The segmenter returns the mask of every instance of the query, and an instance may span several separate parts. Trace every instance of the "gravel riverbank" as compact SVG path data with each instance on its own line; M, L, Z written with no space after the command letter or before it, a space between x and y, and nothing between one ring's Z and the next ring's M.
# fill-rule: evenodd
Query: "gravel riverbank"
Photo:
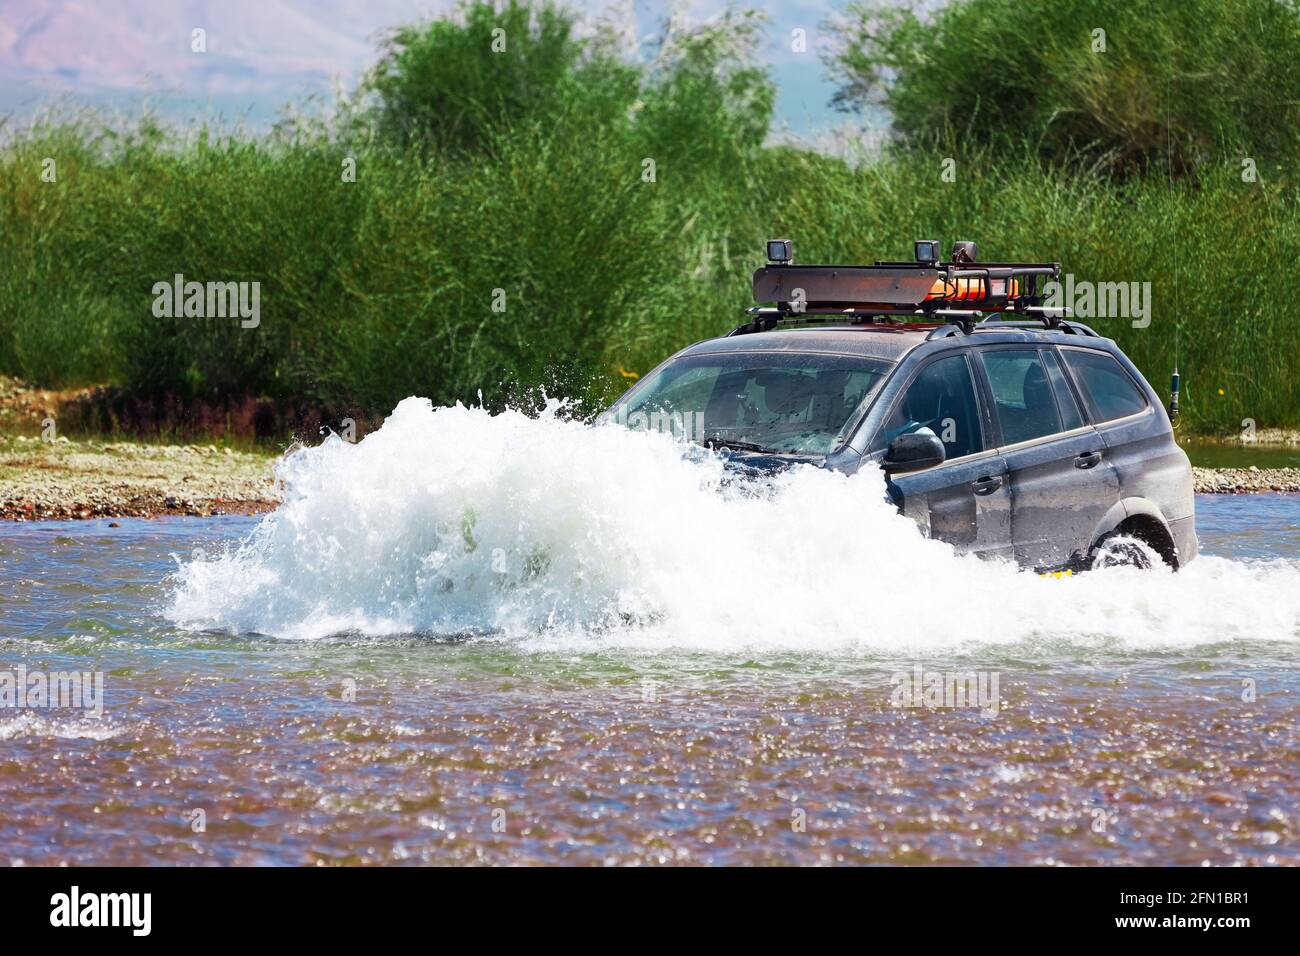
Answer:
M1277 492L1300 493L1300 468L1261 468L1251 466L1246 468L1193 468L1195 490L1199 493L1242 493Z
M0 438L0 519L29 520L132 516L149 517L166 514L200 515L267 512L278 503L272 456L206 446L171 446L121 442L70 441L64 437L49 443L33 437ZM1196 490L1202 493L1300 492L1300 468L1249 468L1193 468Z
M274 457L207 446L172 446L117 442L70 441L64 437L52 442L22 436L0 440L0 519L32 520L130 516L149 517L165 514L206 515L224 513L246 513L272 510L278 500L272 468Z

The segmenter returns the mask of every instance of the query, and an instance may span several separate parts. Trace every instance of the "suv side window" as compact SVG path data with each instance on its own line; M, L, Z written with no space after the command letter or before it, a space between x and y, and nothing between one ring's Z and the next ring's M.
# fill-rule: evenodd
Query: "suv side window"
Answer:
M993 394L995 413L1001 428L1003 444L1012 445L1057 433L1064 430L1051 383L1038 349L995 349L980 353Z
M893 409L882 429L879 447L885 447L900 434L928 430L944 442L947 459L952 459L982 451L984 447L979 408L969 365L965 354L957 354L934 361L922 368Z
M1082 413L1071 390L1060 362L1054 351L1045 351L1043 355L1046 362L1048 373L1062 418L1063 428L1067 431L1081 427L1085 424Z
M1066 363L1079 384L1096 422L1101 423L1135 414L1147 408L1147 398L1140 392L1130 377L1113 357L1103 352L1070 348L1062 350Z

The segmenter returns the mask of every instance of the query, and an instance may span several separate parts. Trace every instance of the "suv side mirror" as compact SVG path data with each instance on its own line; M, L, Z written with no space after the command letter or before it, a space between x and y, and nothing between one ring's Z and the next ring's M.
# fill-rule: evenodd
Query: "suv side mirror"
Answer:
M914 472L936 466L943 463L946 457L944 446L938 437L932 434L909 433L900 435L893 440L888 447L881 465L886 474Z

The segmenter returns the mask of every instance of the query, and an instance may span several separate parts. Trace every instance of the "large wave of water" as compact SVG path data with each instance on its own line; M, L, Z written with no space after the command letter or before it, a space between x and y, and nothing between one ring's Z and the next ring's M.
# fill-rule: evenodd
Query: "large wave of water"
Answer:
M436 408L415 397L401 403L381 428L354 445L335 437L287 456L277 466L285 501L245 542L227 553L181 562L167 616L182 626L305 639L335 634L492 634L538 647L663 646L724 650L740 649L916 651L1041 640L1130 649L1173 647L1246 639L1295 643L1300 637L1300 562L1239 562L1203 556L1178 573L1115 568L1057 580L956 553L927 538L885 501L882 474L872 469L851 477L809 467L793 469L756 486L728 481L719 457L663 436L510 412L496 415L471 407Z

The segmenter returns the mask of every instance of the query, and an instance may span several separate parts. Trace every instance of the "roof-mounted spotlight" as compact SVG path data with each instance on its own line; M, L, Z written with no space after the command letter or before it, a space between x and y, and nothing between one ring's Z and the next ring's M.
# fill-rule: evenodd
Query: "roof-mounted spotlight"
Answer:
M977 259L978 250L976 242L970 241L958 241L953 243L952 252L952 262L957 264L966 263L974 263Z
M936 240L916 240L914 244L915 260L919 263L931 265L937 264L940 258L940 243Z
M791 263L793 258L792 247L792 241L787 239L767 241L767 259L772 263L787 265Z

